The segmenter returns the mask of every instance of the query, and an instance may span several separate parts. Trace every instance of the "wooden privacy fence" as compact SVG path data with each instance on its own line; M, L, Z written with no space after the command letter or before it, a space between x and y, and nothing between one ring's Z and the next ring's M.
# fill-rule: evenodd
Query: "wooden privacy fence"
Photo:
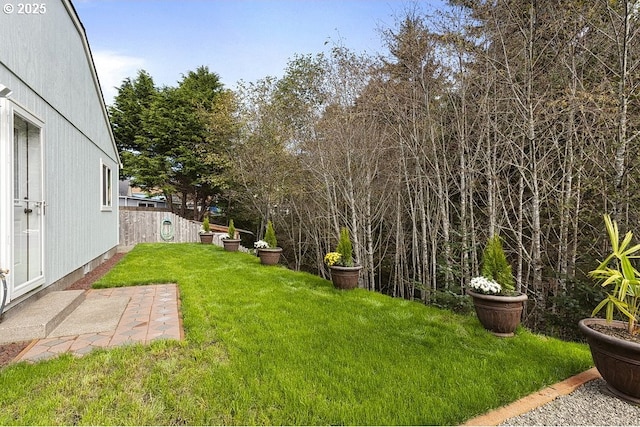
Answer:
M120 249L126 251L139 243L172 242L181 243L200 242L199 232L202 227L202 223L180 217L164 208L132 207L119 206L119 213L120 223L119 227ZM213 234L213 244L223 246L222 238L228 236L228 227L211 224L211 230ZM241 246L239 250L247 252L248 250ZM235 238L240 238L237 230Z
M201 223L183 218L162 208L119 207L119 215L120 223L119 227L120 247L132 247L139 243L166 242L198 242Z

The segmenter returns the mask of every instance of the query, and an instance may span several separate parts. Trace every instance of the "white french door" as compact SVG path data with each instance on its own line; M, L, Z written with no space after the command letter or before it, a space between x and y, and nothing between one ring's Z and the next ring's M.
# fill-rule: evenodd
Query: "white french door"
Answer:
M13 268L10 275L10 297L13 299L43 284L44 280L44 271L43 254L44 250L43 231L44 202L43 197L42 162L42 129L36 120L30 120L27 116L13 113L13 144L12 155L13 177L13 228L12 232L13 248Z

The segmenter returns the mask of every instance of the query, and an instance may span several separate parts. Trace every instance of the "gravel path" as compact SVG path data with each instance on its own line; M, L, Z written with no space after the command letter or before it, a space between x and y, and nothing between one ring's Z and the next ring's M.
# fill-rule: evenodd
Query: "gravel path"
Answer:
M583 425L606 426L640 426L640 406L630 404L608 394L604 380L597 379L586 383L570 394L556 398L555 400L522 415L508 419L501 425L512 426L537 426L541 425L556 426L572 426Z

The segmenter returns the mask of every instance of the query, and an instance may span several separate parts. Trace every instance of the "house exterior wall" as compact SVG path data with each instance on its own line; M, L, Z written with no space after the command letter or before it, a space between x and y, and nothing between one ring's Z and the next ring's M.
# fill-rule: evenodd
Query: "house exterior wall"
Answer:
M14 92L4 102L5 107L18 106L43 122L42 153L45 209L43 231L45 288L118 246L118 176L119 160L84 31L70 3L66 0L46 1L46 13L17 15L17 8L12 14L0 13L0 83ZM101 188L102 164L111 169L111 209L102 208ZM9 167L8 159L1 159L0 168Z

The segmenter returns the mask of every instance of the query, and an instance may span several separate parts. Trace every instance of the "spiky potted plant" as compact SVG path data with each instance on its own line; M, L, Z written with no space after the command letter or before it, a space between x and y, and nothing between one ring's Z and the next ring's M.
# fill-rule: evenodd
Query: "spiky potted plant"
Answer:
M227 251L234 252L238 251L240 245L241 239L238 239L237 233L235 228L233 219L230 219L228 229L228 234L222 240L224 248Z
M477 316L483 327L498 337L510 337L514 335L516 329L519 324L524 307L524 302L528 299L527 295L515 291L513 274L503 249L501 238L496 234L489 239L483 253L482 275L471 280L470 289L466 291L472 298Z
M277 246L277 240L272 222L269 220L266 227L264 240L257 241L255 245L262 264L267 265L274 265L279 263L280 256L283 249Z
M212 244L213 238L213 232L211 232L210 228L210 224L208 215L206 215L203 220L202 226L200 231L199 234L201 243L206 244Z
M608 289L606 297L596 306L591 315L594 316L605 308L605 319L592 317L579 321L579 328L586 337L596 367L607 384L607 388L614 394L625 400L640 404L640 329L638 325L640 314L640 274L633 264L633 260L639 258L640 244L632 245L633 233L629 230L621 242L617 223L611 219L609 215L605 215L604 220L612 251L597 268L589 273L602 287ZM625 321L613 320L616 311Z
M362 267L356 264L353 258L353 249L348 230L346 227L341 227L339 242L335 252L330 252L325 255L324 262L329 266L331 274L331 279L335 287L339 289L352 289L358 287L359 277L359 273Z

